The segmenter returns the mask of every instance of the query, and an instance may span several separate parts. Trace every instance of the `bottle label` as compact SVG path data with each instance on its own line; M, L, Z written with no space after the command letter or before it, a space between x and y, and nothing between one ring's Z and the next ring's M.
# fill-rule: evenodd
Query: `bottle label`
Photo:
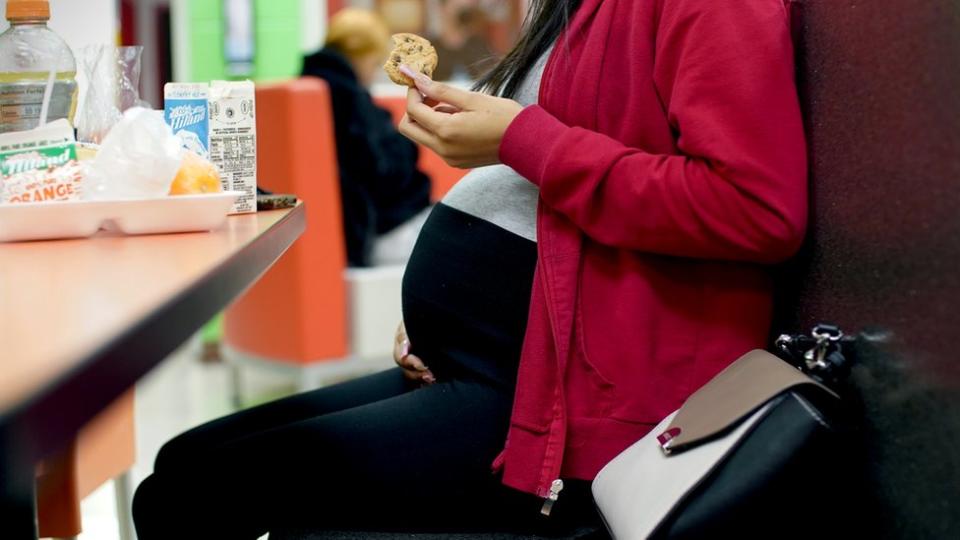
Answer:
M35 81L29 82L0 82L0 133L29 130L38 126L41 115L46 85ZM59 79L54 82L47 113L47 123L64 118L72 123L77 91L77 84L75 80L67 80Z

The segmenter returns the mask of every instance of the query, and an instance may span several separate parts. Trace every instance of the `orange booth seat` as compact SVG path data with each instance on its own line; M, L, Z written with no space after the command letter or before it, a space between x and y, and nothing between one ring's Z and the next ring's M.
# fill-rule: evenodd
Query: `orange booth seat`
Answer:
M237 367L263 364L297 369L301 387L310 388L327 381L384 367L391 351L393 331L400 319L400 283L403 266L348 270L346 265L332 112L329 91L324 80L307 78L257 87L258 185L275 193L293 193L306 203L307 231L279 262L225 313L223 355ZM425 150L420 157L423 168L434 180L433 195L439 199L464 173L448 166L433 153ZM391 98L381 102L396 114L402 111L403 98ZM240 376L234 378L240 388Z

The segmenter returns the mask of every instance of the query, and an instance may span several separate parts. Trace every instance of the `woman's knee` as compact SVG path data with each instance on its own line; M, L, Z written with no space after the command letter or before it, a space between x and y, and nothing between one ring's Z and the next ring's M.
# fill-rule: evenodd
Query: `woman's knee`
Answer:
M208 536L207 524L203 523L201 518L208 509L199 503L204 499L196 494L197 485L193 485L185 479L173 475L153 474L144 479L137 488L133 498L131 511L137 535L140 540L163 539ZM197 531L205 531L202 535Z
M163 444L158 453L154 461L154 473L162 472L167 473L181 469L188 466L191 459L196 459L202 450L191 435L190 431L177 436Z
M156 489L156 481L154 475L150 475L142 481L137 487L134 494L132 505L132 510L135 515L141 513L145 505L150 506L145 502L152 498Z
M142 481L137 488L133 497L131 513L140 538L144 538L143 530L151 530L155 528L158 514L161 520L167 512L163 509L158 507L167 497L162 493L161 482L155 475L151 475Z

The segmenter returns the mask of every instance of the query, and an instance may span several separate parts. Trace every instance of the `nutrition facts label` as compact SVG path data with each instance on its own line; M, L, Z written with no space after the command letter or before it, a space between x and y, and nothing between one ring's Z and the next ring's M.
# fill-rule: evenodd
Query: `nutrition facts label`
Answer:
M219 130L211 130L210 151L211 159L217 164L221 174L224 189L230 191L244 191L245 195L237 199L236 212L249 212L255 209L256 138L252 128L227 128ZM251 185L255 186L252 190L247 187Z
M238 198L234 207L234 213L256 212L256 128L254 91L252 83L227 83L215 82L211 87L209 107L210 117L210 159L219 168L224 189L230 191L241 191L245 194Z
M21 82L16 83L0 82L0 133L16 131L23 131L37 127L41 113L45 90L45 84ZM74 110L77 90L77 83L72 80L57 80L53 86L48 111L47 122L62 118L73 120L72 115Z

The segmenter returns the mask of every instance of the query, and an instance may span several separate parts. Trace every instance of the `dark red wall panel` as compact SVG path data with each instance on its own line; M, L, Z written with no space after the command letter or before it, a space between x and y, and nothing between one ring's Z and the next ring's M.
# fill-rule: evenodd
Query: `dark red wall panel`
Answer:
M859 364L852 377L852 399L859 411L860 461L865 477L860 493L871 507L870 521L883 537L960 538L960 311L960 3L955 0L805 0L795 5L800 87L810 145L812 210L810 235L800 259L783 270L777 331L805 330L823 319L865 336L858 347Z

